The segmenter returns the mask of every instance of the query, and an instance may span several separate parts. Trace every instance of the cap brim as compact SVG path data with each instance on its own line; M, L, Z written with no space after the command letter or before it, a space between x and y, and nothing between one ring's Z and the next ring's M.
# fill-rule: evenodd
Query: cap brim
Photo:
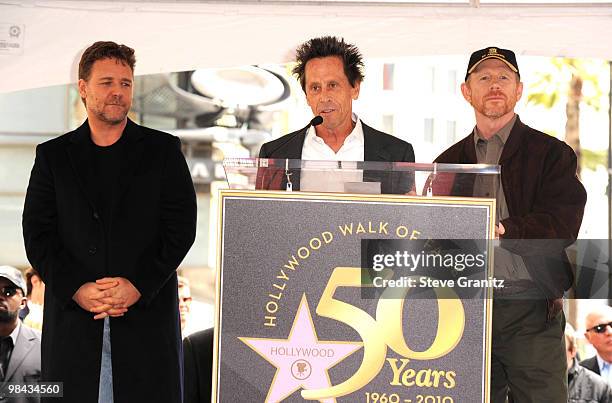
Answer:
M25 291L20 284L16 283L14 279L8 276L4 275L0 275L1 278L5 278L7 280L15 287L21 289L25 296Z
M518 71L516 67L515 67L509 62L505 59L501 57L492 55L488 55L480 60L472 66L470 70L468 70L467 75L471 74L480 64L486 60L491 59L496 59L501 61L505 63L510 69L516 73L518 73Z

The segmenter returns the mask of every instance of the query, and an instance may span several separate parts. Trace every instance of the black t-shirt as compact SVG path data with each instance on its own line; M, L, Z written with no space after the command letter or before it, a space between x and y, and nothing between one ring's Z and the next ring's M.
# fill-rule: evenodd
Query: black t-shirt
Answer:
M106 245L108 245L110 230L112 208L114 198L118 189L121 159L124 149L124 136L121 136L118 141L109 146L99 146L91 141L91 145L93 148L93 169L96 192L94 195L95 198L94 203L97 209L98 214L104 227Z

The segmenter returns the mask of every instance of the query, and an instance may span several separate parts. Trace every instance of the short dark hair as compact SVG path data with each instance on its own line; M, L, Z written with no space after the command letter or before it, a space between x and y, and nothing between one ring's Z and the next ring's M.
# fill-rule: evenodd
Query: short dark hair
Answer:
M136 60L134 53L134 49L122 44L121 45L111 41L98 41L93 44L84 51L79 63L78 78L86 81L90 78L92 66L97 60L108 59L116 59L129 66L133 74Z
M364 69L363 58L357 47L353 44L346 43L343 38L338 38L334 36L325 36L311 39L299 46L296 50L296 60L297 64L292 71L299 79L302 88L305 92L305 68L308 61L315 58L320 58L334 56L338 57L342 60L344 68L344 73L353 88L357 82L361 82L364 78L363 67Z

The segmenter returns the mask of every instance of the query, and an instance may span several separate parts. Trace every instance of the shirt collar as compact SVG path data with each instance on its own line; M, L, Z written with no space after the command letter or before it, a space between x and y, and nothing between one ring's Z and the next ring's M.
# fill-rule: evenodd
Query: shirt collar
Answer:
M353 112L352 115L352 120L355 124L355 125L349 136L347 136L343 144L343 148L347 143L357 142L362 145L364 144L364 136L362 123L357 114ZM305 139L306 142L312 142L316 137L316 131L314 126L311 126L309 129Z
M496 137L501 141L503 147L507 141L511 131L517 119L518 115L514 114L513 118L489 139ZM481 135L476 125L474 128L474 142L476 146L479 140L489 141L481 136Z
M9 336L11 337L14 347L16 344L18 335L20 330L21 324L21 320L18 319L17 321L17 325L10 335Z
M612 363L609 363L604 360L600 356L599 354L596 355L597 359L598 365L601 371L604 367L604 364L607 364L608 366L612 365Z

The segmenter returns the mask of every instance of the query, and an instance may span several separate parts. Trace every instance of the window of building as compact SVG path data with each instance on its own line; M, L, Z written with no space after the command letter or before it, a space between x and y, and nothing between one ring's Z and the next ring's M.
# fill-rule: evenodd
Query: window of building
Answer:
M454 94L457 92L458 85L457 78L457 71L455 70L450 70L448 73L448 80L447 84L448 84L447 88L449 93Z
M434 140L434 119L432 118L425 118L424 121L424 138L425 142L433 144Z
M456 140L456 121L447 121L446 134L447 132L447 142L450 146L450 144L454 144Z
M385 114L383 115L382 116L382 128L385 133L394 134L394 115L392 114Z
M385 63L383 66L383 90L393 90L394 88L394 68L395 64L393 63Z

